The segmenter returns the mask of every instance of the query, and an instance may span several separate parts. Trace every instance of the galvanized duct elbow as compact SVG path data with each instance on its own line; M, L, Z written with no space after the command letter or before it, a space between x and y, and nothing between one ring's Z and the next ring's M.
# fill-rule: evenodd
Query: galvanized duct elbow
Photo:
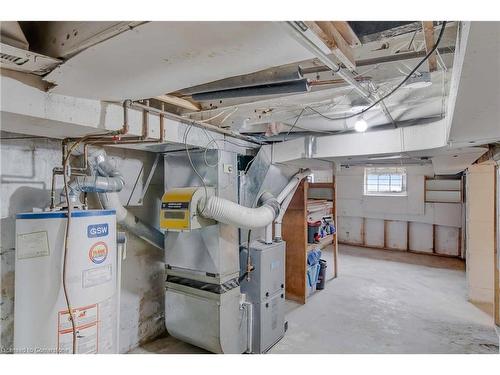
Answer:
M90 164L97 174L89 176L77 176L68 187L72 195L77 196L82 192L87 192L98 193L99 199L102 205L106 209L112 209L116 211L116 216L117 224L121 225L139 237L158 248L164 249L164 235L157 229L145 223L126 209L121 203L119 199L118 192L122 190L125 184L122 174L110 163L104 150L100 149L93 152L90 156Z
M117 223L121 225L137 236L154 246L160 249L164 250L164 235L157 229L145 223L125 208L121 203L117 192L98 193L100 202L105 209L114 209L116 212L116 217Z
M255 229L265 227L273 222L279 213L279 202L269 193L264 193L259 200L260 207L254 208L249 208L223 198L212 196L207 199L203 198L199 200L198 207L199 214L204 217L213 219L226 224L232 225L239 228L248 229Z

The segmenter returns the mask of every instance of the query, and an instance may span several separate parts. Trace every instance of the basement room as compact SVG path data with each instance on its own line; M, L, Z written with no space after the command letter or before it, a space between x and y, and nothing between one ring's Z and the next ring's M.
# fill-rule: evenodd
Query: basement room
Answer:
M0 364L9 362L18 369L27 353L35 369L46 364L64 371L60 354L76 354L83 374L90 363L83 354L115 354L101 357L113 370L118 361L125 371L143 371L147 363L202 369L214 358L234 374L238 366L270 366L282 372L280 358L291 358L286 371L349 371L359 357L342 354L488 354L466 357L498 368L500 312L500 21L470 19L467 7L456 13L432 12L434 5L400 14L371 13L374 3L362 11L338 12L333 3L318 4L312 13L291 9L282 14L278 4L269 4L272 13L262 15L235 10L227 0L219 12L201 1L193 14L185 3L170 14L170 5L126 5L118 12L105 5L102 15L70 9L56 13L40 4L12 7L0 24L1 135ZM376 356L408 359L399 366L413 367L414 356ZM449 372L450 356L433 357ZM325 357L282 356L278 354L329 354ZM247 356L206 356L201 354L235 354ZM372 371L369 361L360 372Z

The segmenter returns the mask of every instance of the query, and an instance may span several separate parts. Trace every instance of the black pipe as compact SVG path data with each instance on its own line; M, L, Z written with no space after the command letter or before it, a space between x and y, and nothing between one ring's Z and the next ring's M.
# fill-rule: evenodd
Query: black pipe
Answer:
M273 84L268 84L249 87L242 87L225 90L214 91L194 94L192 96L193 100L200 101L205 101L222 99L244 97L271 95L306 92L310 91L310 86L307 79L306 79L292 81Z

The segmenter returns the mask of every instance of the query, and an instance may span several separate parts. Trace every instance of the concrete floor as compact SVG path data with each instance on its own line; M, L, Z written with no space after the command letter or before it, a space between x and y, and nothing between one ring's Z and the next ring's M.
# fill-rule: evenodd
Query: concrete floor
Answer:
M489 306L475 306L467 301L466 294L464 264L460 260L416 254L367 249L341 245L339 257L339 278L328 282L325 289L310 296L306 305L300 305L287 301L289 329L284 338L271 349L270 353L498 353L499 340L495 330ZM134 353L200 353L204 351L170 337L165 337L131 351Z

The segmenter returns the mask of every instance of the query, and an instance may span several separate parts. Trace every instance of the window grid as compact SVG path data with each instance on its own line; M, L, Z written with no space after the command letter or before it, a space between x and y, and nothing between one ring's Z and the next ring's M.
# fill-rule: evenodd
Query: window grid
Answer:
M396 168L365 168L365 184L364 189L365 195L406 195L406 168L394 167Z

